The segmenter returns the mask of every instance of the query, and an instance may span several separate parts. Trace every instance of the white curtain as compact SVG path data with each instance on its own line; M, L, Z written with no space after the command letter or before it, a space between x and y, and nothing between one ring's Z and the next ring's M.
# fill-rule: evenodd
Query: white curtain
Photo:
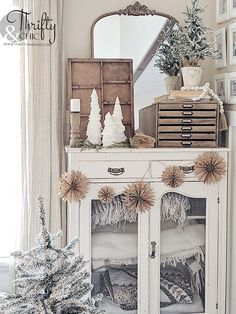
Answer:
M47 211L49 228L52 233L62 228L64 235L61 245L64 245L66 240L65 235L66 213L57 196L58 190L58 179L64 170L65 164L64 155L65 97L65 62L63 50L63 22L64 0L20 0L20 7L31 13L29 20L36 21L40 18L43 12L46 12L56 26L56 42L49 46L37 46L25 45L21 47L21 90L22 120L22 142L23 198L24 206L22 218L20 245L21 249L26 250L33 245L36 235L39 231L39 214L36 201L37 194L43 195L45 199L45 204ZM40 40L36 43L42 43Z

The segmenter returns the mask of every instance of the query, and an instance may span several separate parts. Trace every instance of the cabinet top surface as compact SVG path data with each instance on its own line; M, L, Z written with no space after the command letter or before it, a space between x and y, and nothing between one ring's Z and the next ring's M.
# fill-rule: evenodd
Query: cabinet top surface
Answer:
M102 153L145 153L149 154L154 153L184 153L205 152L231 152L230 148L151 148L147 149L127 148L104 148L96 150L97 149L95 149L73 148L68 146L65 147L66 153L78 153L82 154L89 153L95 154L96 152L97 154Z

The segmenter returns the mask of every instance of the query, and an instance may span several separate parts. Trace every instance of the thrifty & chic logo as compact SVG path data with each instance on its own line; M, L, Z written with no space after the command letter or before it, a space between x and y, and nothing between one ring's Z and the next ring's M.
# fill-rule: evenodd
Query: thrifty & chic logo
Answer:
M56 25L46 12L43 12L39 19L31 20L31 12L27 12L22 9L20 10L11 10L8 14L4 16L0 22L0 33L4 40L4 44L9 45L42 45L40 46L48 45L52 45L56 40Z

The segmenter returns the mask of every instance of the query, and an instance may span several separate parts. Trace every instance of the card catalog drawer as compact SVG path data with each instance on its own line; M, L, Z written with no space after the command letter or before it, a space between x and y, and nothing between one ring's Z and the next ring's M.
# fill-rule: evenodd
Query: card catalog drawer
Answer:
M204 125L200 126L185 125L183 126L159 126L158 131L158 133L165 132L163 133L170 132L206 132L216 132L216 127L214 126L208 126Z
M215 103L210 104L209 102L208 104L202 103L166 103L164 104L159 104L159 109L162 110L186 110L190 109L195 110L216 110L217 108L217 104Z
M149 162L131 161L107 161L103 162L97 161L83 161L78 163L79 170L83 172L88 178L107 178L111 179L116 178L116 179L125 178L142 178L149 170Z
M174 139L179 140L184 140L188 139L195 140L216 140L216 134L214 133L159 133L158 137L160 141L161 140L170 140Z
M192 118L171 118L164 119L166 118L162 119L159 119L158 122L159 125L183 125L181 126L190 125L214 125L215 127L216 123L216 119L212 118L199 118L201 119L196 118L192 119Z
M189 139L191 140L184 140L180 141L176 140L158 140L158 147L181 147L192 148L190 147L199 148L213 148L217 147L217 142L215 141L197 140L193 140Z
M171 117L183 117L181 118L191 117L196 118L194 117L209 118L216 117L217 113L215 110L211 111L207 110L201 111L194 111L188 110L182 111L184 110L176 111L169 111L165 110L167 111L159 111L159 116L160 118Z

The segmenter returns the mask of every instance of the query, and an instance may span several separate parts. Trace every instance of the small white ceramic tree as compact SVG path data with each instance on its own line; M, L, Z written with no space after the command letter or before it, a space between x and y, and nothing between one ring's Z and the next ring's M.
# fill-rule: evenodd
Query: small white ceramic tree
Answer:
M104 147L106 147L110 146L116 142L116 125L113 118L110 113L111 112L108 112L105 117L103 133L102 131L103 138L102 141Z
M86 135L87 135L87 140L94 145L101 145L102 130L100 110L97 93L95 89L93 89L91 96L91 106L89 118Z
M116 126L116 138L115 142L118 143L124 142L126 139L126 137L124 133L125 131L125 127L122 122L123 118L122 110L121 107L119 97L117 97L115 103L115 105L112 117L113 117L114 122Z

